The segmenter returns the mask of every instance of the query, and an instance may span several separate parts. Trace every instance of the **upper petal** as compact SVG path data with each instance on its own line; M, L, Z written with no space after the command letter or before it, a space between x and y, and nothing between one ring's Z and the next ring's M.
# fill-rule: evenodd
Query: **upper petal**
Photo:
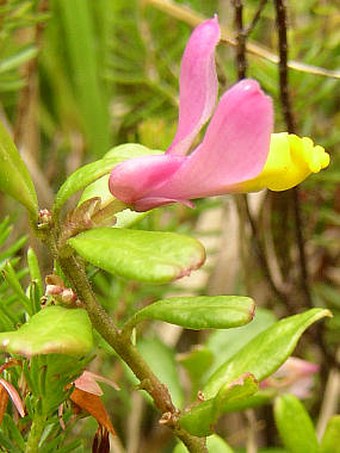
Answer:
M176 154L182 155L187 153L197 134L206 121L209 119L215 106L218 88L214 57L215 48L220 38L220 30L217 17L202 23L195 28L188 42L182 59L180 75L179 115L178 128L174 139L167 153Z
M269 151L270 137L273 125L273 111L271 99L262 92L258 83L254 80L246 79L235 85L224 94L209 125L203 142L165 183L157 188L157 196L180 199L192 199L206 196L217 195L232 191L235 185L241 182L252 178L259 174L264 166Z

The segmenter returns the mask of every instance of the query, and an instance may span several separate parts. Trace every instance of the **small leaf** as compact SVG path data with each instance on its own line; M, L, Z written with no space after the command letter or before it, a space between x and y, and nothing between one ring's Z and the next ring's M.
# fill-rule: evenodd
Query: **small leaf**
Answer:
M16 273L10 261L7 262L2 271L3 276L6 281L18 298L24 307L28 314L32 315L32 305L30 299L26 295L21 286L18 275Z
M214 434L206 438L207 448L209 453L233 453L233 451L231 447L219 436L215 434ZM188 453L188 451L184 444L182 442L177 444L172 453Z
M150 319L159 320L174 324L190 329L207 329L211 328L218 329L223 329L237 327L246 324L252 320L255 308L253 300L247 297L235 296L203 296L199 297L176 297L168 299L160 300L146 307L138 312L130 322L134 324L146 319Z
M11 439L11 440L16 446L15 450L11 450L9 451L24 452L25 450L25 441L18 427L13 419L13 417L8 414L5 414L3 421L3 430L8 433Z
M219 436L215 434L212 435L208 437L207 438L207 444L208 452L211 453L233 453L233 449L226 443L224 439L223 439Z
M203 246L195 239L175 233L109 228L97 228L82 233L67 242L76 250L79 255L92 264L113 274L129 279L152 283L166 283L190 274L191 270L199 268L205 260L205 252Z
M125 144L112 149L102 159L86 165L78 169L68 177L57 193L54 206L54 211L58 212L67 199L74 194L105 175L109 175L113 168L122 161L132 158L154 153L159 154L159 152L152 151L142 145L132 144ZM109 191L104 189L102 180L94 187L88 189L88 195L84 194L82 197L82 202L89 198L102 195L106 200L110 195Z
M214 399L214 407L217 414L223 414L225 406L231 404L238 401L242 401L257 392L259 387L258 383L253 375L249 373L245 373L230 384L226 384L220 389L218 393Z
M280 396L276 399L274 407L274 413L276 424L283 442L287 449L292 453L299 453L304 452L313 453L317 453L319 449L317 440L313 424L306 410L301 402L293 395L288 394Z
M59 306L53 306L43 309L32 317L29 322L20 327L17 331L11 332L0 333L0 349L15 354L23 355L29 357L40 354L53 354L51 353L70 355L84 355L91 351L92 347L92 327L86 311L82 309L69 309Z
M6 129L0 121L0 190L5 193L11 196L27 208L32 218L36 219L38 212L38 202L34 186L29 173L19 153Z
M303 313L289 317L277 322L261 333L218 368L208 381L203 391L207 398L211 398L216 395L222 385L235 379L242 374L246 372L251 372L259 382L270 375L282 365L293 351L302 333L312 324L318 320L331 314L328 310L318 309L312 309Z
M321 441L320 449L320 453L334 453L338 451L340 444L340 415L336 415L329 419L325 432Z
M86 411L96 419L99 425L105 427L107 431L114 435L115 433L114 429L111 422L110 418L102 401L101 400L100 396L87 392L75 387L70 397L71 401L77 405L81 409Z
M38 260L37 256L34 251L30 246L27 252L27 262L30 274L30 277L32 281L36 282L37 288L40 295L40 298L43 294L43 283Z
M215 397L201 403L194 407L180 418L180 424L188 431L192 434L200 437L208 435L212 433L214 424L216 423L218 419L225 411L224 407L230 403L244 400L258 391L258 384L254 377L250 373L245 373L244 375L232 382L223 386Z

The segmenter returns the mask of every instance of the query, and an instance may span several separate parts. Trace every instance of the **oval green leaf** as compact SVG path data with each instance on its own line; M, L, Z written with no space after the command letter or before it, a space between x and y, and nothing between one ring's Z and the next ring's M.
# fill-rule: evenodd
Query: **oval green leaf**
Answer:
M194 435L201 437L206 436L212 433L214 424L217 422L219 417L225 412L224 407L229 403L245 400L252 395L258 390L258 384L254 376L249 373L245 373L236 380L223 386L215 397L201 403L191 409L179 418L181 426Z
M72 248L76 250L78 254L90 263L113 274L129 279L144 282L161 284L166 283L187 275L193 270L199 268L205 260L205 251L201 243L195 239L175 233L109 228L97 228L82 233L68 241Z
M0 190L16 199L19 202L26 207L32 217L36 219L38 212L38 204L37 197L34 186L29 173L18 151L5 127L4 127L0 121Z
M92 331L92 327L86 311L82 309L69 309L59 306L51 306L41 310L36 314L25 324L16 331L10 332L0 333L0 349L4 351L29 357L40 354L50 354L54 353L59 354L80 356L89 353L93 347Z
M132 158L144 156L150 154L159 154L159 151L153 151L141 145L135 144L125 144L114 148L107 153L103 159L94 162L81 167L71 174L60 188L56 196L54 207L54 211L58 212L66 201L73 195L80 190L83 189L92 183L105 175L109 175L112 169L121 162ZM90 188L87 194L83 195L82 201L95 196L103 196L107 201L107 197L110 196L110 192L104 188L106 182L104 178L95 186Z
M248 323L253 319L255 307L254 301L248 297L234 296L202 296L200 297L176 297L157 301L136 313L133 319L129 323L135 324L146 319L150 319L163 321L190 329L224 329L238 327Z
M286 394L277 398L274 405L274 413L276 424L282 440L289 452L294 453L308 452L309 453L317 453L319 449L318 443L313 424L305 408L298 398L290 394Z
M314 308L303 313L286 318L274 324L257 336L223 364L216 371L210 378L203 390L206 397L211 398L215 396L219 390L224 384L232 381L245 372L251 372L259 382L270 375L282 365L292 353L301 335L311 324L324 317L332 315L328 310Z

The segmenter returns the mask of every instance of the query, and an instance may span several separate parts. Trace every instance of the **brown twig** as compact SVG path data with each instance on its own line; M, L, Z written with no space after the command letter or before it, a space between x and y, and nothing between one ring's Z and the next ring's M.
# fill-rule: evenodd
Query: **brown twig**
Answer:
M259 262L261 269L266 281L273 293L277 297L286 304L287 300L286 294L281 291L277 286L274 281L268 261L260 236L256 223L250 211L247 195L241 195L236 197L236 201L239 211L243 210L251 229L253 241L253 247ZM234 10L235 10L234 23L235 23L237 48L236 53L237 71L239 80L246 77L247 67L246 46L247 42L247 38L253 29L258 20L267 0L261 2L258 9L255 14L253 20L244 32L243 8L243 4L242 0L233 0Z
M287 14L284 0L274 0L276 12L276 21L278 32L278 43L280 60L279 67L280 99L283 113L288 133L296 133L296 127L291 104L291 100L289 88L288 59L287 21ZM311 295L305 250L302 223L302 219L298 188L295 188L291 190L295 225L295 234L299 255L300 284L304 297L306 306L311 308L313 305Z
M287 21L287 16L285 0L274 0L276 12L276 22L278 30L278 43L280 60L279 67L280 95L282 108L287 129L289 133L296 133L296 127L292 109L289 86L288 59ZM300 286L304 297L305 305L310 308L314 307L309 280L308 267L306 257L303 232L301 208L299 198L299 191L298 187L291 189L293 210L295 225L295 235L299 256ZM339 369L339 364L336 359L329 351L323 337L323 327L316 327L316 332L315 337L322 351L324 360L329 366L333 366Z
M233 3L235 14L234 20L236 32L236 57L237 65L238 79L240 80L246 77L247 68L246 49L246 40L247 36L244 32L243 13L243 0L233 0Z

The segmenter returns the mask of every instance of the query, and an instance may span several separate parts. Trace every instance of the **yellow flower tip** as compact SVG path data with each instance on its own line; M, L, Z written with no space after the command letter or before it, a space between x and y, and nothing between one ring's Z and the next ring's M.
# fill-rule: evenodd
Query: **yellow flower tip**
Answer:
M237 186L237 191L249 192L256 191L266 188L275 191L280 191L287 190L297 185L307 178L311 173L317 173L328 166L331 158L321 145L314 145L313 141L307 137L301 138L293 134L284 133L276 133L271 135L270 151L265 165L262 171L258 176L251 180L246 181Z
M319 145L315 145L311 139L307 137L300 138L294 135L288 135L288 139L291 145L292 154L294 155L294 151L300 153L301 157L309 169L311 173L317 173L328 166L330 162L330 157L323 147ZM298 139L299 143L299 147L297 151L295 148Z

